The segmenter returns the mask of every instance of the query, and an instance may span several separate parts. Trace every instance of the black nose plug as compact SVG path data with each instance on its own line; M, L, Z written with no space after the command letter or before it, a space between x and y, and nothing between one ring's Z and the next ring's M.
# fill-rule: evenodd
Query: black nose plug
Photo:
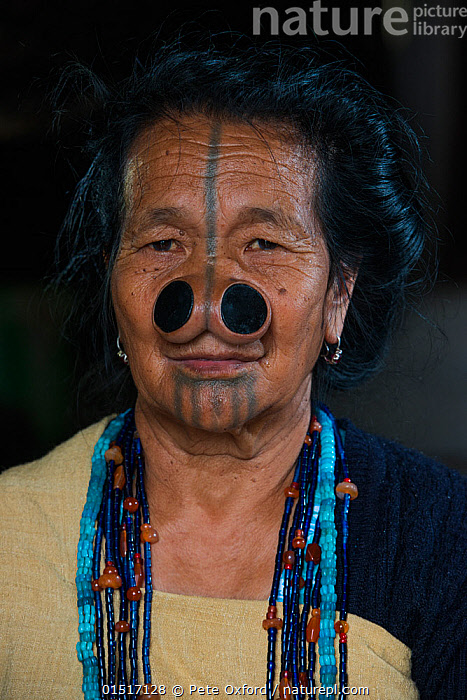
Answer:
M268 310L265 300L259 292L249 285L239 283L231 286L226 290L222 298L221 305L221 314L223 322L228 329L234 333L248 335L256 332L263 326L267 318Z
M163 332L168 333L172 332L182 327L189 320L194 304L194 297L192 289L188 283L181 280L175 280L166 286L159 295L154 307L154 322Z
M221 315L224 325L233 333L245 335L253 334L261 328L267 320L268 308L263 296L255 289L247 284L238 283L231 286L224 292L221 303ZM167 285L161 292L155 304L153 316L155 324L165 333L170 333L177 330L187 323L191 315L194 304L194 296L192 288L186 281L176 280Z

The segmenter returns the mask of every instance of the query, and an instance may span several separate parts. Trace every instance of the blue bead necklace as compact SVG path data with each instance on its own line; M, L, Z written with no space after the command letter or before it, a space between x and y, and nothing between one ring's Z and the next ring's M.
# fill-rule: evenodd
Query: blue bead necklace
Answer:
M335 687L340 700L347 682L347 597L348 567L347 552L349 503L359 492L348 476L342 440L335 419L327 408L321 405L312 421L297 462L292 483L285 491L285 506L280 530L268 610L263 625L268 635L266 696L271 700L277 684L280 698L291 698L292 688L299 688L299 697L304 697L315 688L316 660L320 660L320 686ZM81 519L76 582L78 595L79 627L78 658L83 664L83 691L85 700L133 698L135 685L142 687L138 698L155 697L149 658L151 630L152 581L151 576L151 545L158 541L158 535L150 523L149 510L144 484L144 458L140 440L135 428L133 409L112 420L95 447L86 502ZM337 607L337 562L336 495L343 501L340 513L342 532L342 563L340 611ZM280 630L280 682L275 679L276 641ZM337 635L339 643L339 669L333 644ZM283 620L277 617L277 602L283 602ZM139 647L141 651L143 678L138 677ZM142 635L139 630L142 607ZM102 557L106 563L101 574ZM104 604L107 622L104 626Z

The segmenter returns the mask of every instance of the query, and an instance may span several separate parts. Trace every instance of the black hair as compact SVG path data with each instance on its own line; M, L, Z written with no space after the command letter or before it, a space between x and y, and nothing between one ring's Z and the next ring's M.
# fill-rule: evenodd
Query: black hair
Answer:
M128 154L135 139L145 128L161 119L199 113L215 118L241 120L258 126L270 124L290 128L290 133L315 154L318 171L315 205L331 258L331 280L344 283L346 273L359 270L341 341L344 352L341 364L330 368L320 359L314 370L314 389L333 388L348 389L381 369L392 331L418 282L427 277L420 261L432 233L428 187L422 171L422 149L400 106L394 105L354 70L349 60L335 59L318 47L287 47L276 43L218 48L212 40L205 49L184 48L177 42L165 45L144 62L137 60L129 78L110 87L82 67L72 72L81 89L93 94L88 104L86 152L91 164L84 178L79 182L60 236L58 282L73 284L75 302L70 319L92 364L85 382L105 394L111 408L119 410L134 400L135 389L129 372L116 357L116 329L109 292L110 275L118 248L124 207L123 180ZM60 94L68 78L57 88Z

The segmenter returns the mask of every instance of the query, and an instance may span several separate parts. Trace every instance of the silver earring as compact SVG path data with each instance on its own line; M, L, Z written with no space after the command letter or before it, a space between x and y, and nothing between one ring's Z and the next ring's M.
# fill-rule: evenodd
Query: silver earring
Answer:
M117 347L118 349L117 356L122 359L125 364L128 364L128 357L126 353L122 350L120 343L120 337L118 334L117 341Z
M336 365L340 362L343 351L340 346L340 338L341 337L337 336L337 346L332 351L325 340L324 343L326 351L320 355L322 356L326 363L332 365Z

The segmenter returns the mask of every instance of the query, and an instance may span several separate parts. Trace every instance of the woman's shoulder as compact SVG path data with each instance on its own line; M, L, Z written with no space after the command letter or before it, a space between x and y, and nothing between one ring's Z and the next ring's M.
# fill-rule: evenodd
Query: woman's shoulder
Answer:
M0 647L0 670L10 691L21 688L24 684L25 674L29 674L41 688L40 697L52 697L56 676L51 671L50 656L43 650L54 649L54 657L65 694L71 697L80 683L80 671L76 656L76 590L75 585L77 545L79 536L81 515L85 501L94 446L109 421L107 418L79 432L43 457L30 463L9 469L0 475L0 529L2 533L0 548L0 584L2 588L0 599L0 615L3 624ZM20 604L17 592L21 591Z
M360 478L362 488L373 490L382 488L391 493L398 492L404 500L424 498L426 502L431 500L437 502L454 498L461 503L467 495L467 476L446 466L435 458L429 457L419 451L409 448L393 440L360 430L351 421L344 419L338 423L345 432L345 453L349 466ZM462 508L467 508L467 501Z
M109 416L79 431L69 439L60 444L44 456L26 464L9 468L0 474L1 491L7 490L18 491L26 490L30 492L35 490L41 492L46 483L49 489L54 490L73 481L76 477L84 472L89 476L90 468L90 462L95 444L113 416Z
M73 437L58 446L44 456L32 462L7 469L0 476L0 526L2 533L2 544L8 548L7 541L16 548L18 535L22 534L24 547L35 557L40 554L49 556L49 548L53 545L66 547L68 552L67 537L74 527L78 533L80 519L86 496L91 469L91 460L95 444L104 430L110 419L106 418L78 432ZM69 555L74 557L75 535L73 535L73 552Z

